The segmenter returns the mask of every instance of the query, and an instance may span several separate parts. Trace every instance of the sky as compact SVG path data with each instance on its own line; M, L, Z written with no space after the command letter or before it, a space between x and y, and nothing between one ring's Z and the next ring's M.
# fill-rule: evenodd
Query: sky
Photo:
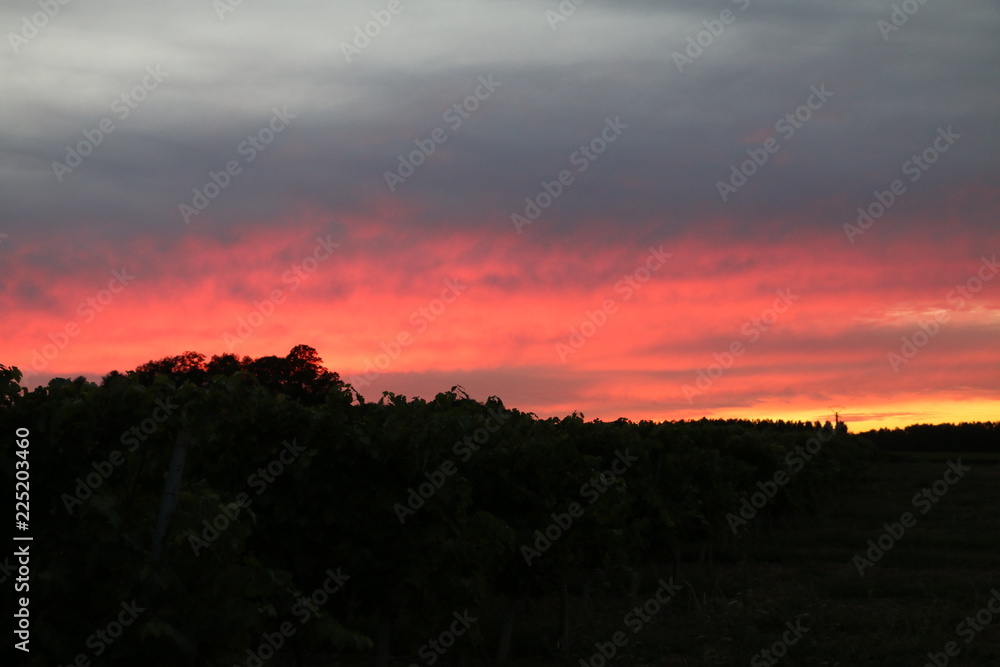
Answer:
M1000 7L988 0L692 1L422 0L331 2L208 0L147 4L44 0L3 3L0 54L0 362L25 370L25 387L82 374L89 379L190 350L206 354L279 355L306 343L370 401L386 391L429 398L458 384L476 399L499 396L507 405L545 417L582 413L587 419L757 418L828 420L836 410L852 429L1000 419L1000 123Z

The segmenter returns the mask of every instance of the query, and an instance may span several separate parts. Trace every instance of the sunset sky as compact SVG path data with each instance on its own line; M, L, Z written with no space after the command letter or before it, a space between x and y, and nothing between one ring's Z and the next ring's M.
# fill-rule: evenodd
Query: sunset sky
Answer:
M683 419L710 417L829 419L834 405L854 430L914 423L1000 420L1000 7L988 0L942 2L714 0L710 2L458 0L307 2L205 0L157 3L4 2L0 118L0 362L26 370L26 387L81 374L91 379L184 351L282 356L306 343L370 401L386 390L429 398L458 384L480 401L497 394L507 405L546 417L581 412L588 418Z

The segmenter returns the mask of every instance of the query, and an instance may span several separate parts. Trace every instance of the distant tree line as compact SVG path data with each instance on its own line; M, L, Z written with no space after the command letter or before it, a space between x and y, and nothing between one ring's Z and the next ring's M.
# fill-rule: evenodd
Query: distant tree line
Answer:
M1000 422L964 422L957 424L923 424L911 425L904 428L870 430L862 435L882 451L927 452L1000 452Z
M188 381L199 386L206 386L212 376L242 374L272 392L284 394L307 405L320 405L332 389L344 389L346 385L337 373L325 368L316 350L308 345L296 345L285 357L269 356L254 358L228 353L207 358L204 354L189 351L182 354L146 362L128 373L144 385L150 385L159 374L166 375L176 382ZM1000 452L1000 422L964 422L957 424L917 424L902 428L870 430L861 434L880 450L910 452ZM716 424L753 430L793 433L812 428L830 431L834 426L830 422L758 419L704 419L698 420L679 420L676 424ZM117 370L103 378L103 385L124 375ZM838 423L835 429L846 433L846 424Z

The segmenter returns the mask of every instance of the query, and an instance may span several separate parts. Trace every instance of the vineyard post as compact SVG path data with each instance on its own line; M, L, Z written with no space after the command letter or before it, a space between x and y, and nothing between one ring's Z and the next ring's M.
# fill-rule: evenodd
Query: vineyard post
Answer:
M504 617L499 644L497 658L497 662L501 664L508 663L511 642L514 626L517 607L519 600L518 596L511 591L508 596L506 609L504 613Z
M150 559L153 564L157 563L161 560L163 540L166 534L171 515L175 510L179 493L187 449L192 437L184 430L178 434L173 452L165 490L161 503Z
M153 543L149 562L155 566L161 560L163 540L165 536L170 517L176 506L186 454L186 450L190 440L190 436L185 430L178 434L173 452L164 495L162 499L157 523L154 533ZM142 606L149 605L150 588L154 573L151 569L149 573L143 580L139 599Z

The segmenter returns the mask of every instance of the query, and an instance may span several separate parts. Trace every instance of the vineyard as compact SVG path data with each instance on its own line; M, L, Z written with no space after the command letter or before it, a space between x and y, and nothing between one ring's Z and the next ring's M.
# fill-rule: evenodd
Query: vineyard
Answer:
M546 598L560 602L551 615L554 651L566 650L580 599L599 599L608 589L657 590L663 603L680 588L687 567L698 562L739 560L774 524L809 516L853 487L872 459L872 448L842 428L805 423L730 421L663 422L586 421L578 414L548 420L506 406L498 397L473 401L459 386L426 400L387 393L372 403L324 370L288 377L239 364L229 370L197 366L197 377L150 371L111 374L101 384L58 379L31 391L20 387L20 371L0 366L0 423L4 461L14 460L14 434L29 433L32 501L32 665L302 665L308 655L337 654L364 664L462 664L471 656L505 662L536 650L518 638L530 630L520 618L525 606ZM668 563L671 580L642 581L641 572L645 563ZM15 466L4 466L12 489Z

